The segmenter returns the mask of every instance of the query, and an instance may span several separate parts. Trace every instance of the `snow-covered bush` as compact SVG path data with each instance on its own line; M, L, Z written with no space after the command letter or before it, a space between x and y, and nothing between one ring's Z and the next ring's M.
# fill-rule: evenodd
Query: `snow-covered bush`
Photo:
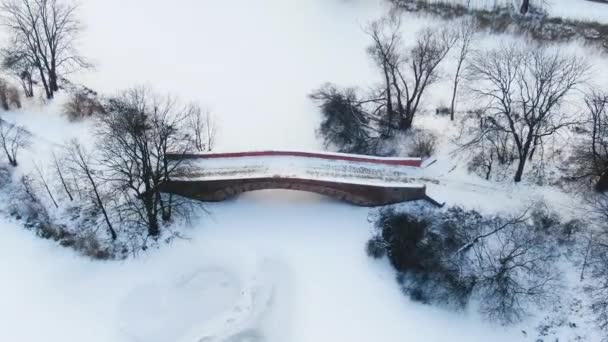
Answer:
M473 279L469 277L459 277L457 265L448 261L456 253L458 246L466 244L448 226L442 227L437 227L431 218L411 213L402 213L389 210L381 213L380 217L376 223L377 234L368 242L368 254L370 250L369 246L374 246L371 256L378 257L385 254L398 272L398 280L402 286L404 292L414 300L429 304L439 303L457 308L465 307L472 291ZM382 246L385 253L380 253Z
M309 97L319 103L323 119L320 126L317 131L317 135L323 139L325 147L338 150L340 152L367 154L371 152L377 140L376 133L371 127L370 119L365 112L361 104L362 101L354 89L346 89L342 90L331 84L327 84L322 87L311 94Z
M416 131L412 133L408 154L409 156L413 157L428 158L436 152L437 146L437 136L432 133L428 131Z
M453 207L441 212L430 210L424 207L402 212L391 210L382 212L376 223L376 233L368 244L368 253L375 258L386 255L398 273L398 279L404 292L414 300L456 308L462 308L473 302L480 312L490 319L506 324L519 321L533 304L542 305L550 298L551 290L558 280L554 264L559 254L556 249L555 232L561 232L561 222L552 214L529 214L527 210L522 214L513 216L484 216L474 210L468 211L458 207Z
M87 221L91 214L79 207L71 207L62 213L55 212L48 206L40 192L41 186L36 179L28 175L24 175L17 181L13 181L13 170L5 167L0 167L0 196L11 200L1 202L0 211L6 210L12 217L20 222L24 228L31 231L37 236L41 238L55 241L62 246L71 248L84 255L96 259L107 259L117 257L116 248L108 243L96 233L98 226L96 220Z
M72 94L69 99L64 105L64 112L70 121L76 121L98 114L103 114L105 111L100 101L94 95L89 92L79 91Z
M21 100L19 90L13 86L4 79L0 77L0 105L3 109L7 111L13 109L17 109L21 108Z

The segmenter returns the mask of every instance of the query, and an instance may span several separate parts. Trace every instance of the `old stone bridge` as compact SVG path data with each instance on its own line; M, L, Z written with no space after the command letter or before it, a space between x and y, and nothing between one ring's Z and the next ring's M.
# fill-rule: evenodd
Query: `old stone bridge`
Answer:
M349 154L289 151L257 151L253 152L212 153L181 155L173 154L170 158L182 160L188 165L188 172L163 184L161 191L203 201L223 201L244 192L271 189L289 189L316 193L361 206L378 206L413 200L427 200L438 204L427 196L425 186L415 182L415 177L419 170L421 163L420 158L383 158Z

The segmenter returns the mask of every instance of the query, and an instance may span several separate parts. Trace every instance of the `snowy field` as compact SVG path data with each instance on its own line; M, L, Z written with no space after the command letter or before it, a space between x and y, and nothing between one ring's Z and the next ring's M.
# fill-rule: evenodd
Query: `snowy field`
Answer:
M234 201L206 206L207 212L182 230L187 238L122 262L93 262L22 230L17 223L0 219L0 341L23 342L109 341L124 342L267 342L356 341L409 342L535 341L540 316L508 329L486 322L474 313L456 313L411 302L402 294L387 262L371 260L365 253L365 243L371 236L370 211L314 195L285 191L265 191L246 194ZM328 80L343 86L362 85L375 81L375 69L364 52L369 40L361 28L387 11L381 0L265 0L261 1L183 0L87 0L82 7L87 30L82 40L84 54L93 57L97 70L73 76L104 94L142 83L206 105L219 119L217 150L295 149L314 150L322 148L314 133L319 121L318 108L306 95ZM554 188L531 184L489 183L471 175L449 153L449 137L442 138L437 162L421 170L418 180L427 185L432 198L489 212L517 209L534 200L548 200L567 217L577 214L576 197ZM3 115L7 120L25 125L38 140L23 156L22 168L30 170L34 163L47 163L52 152L68 139L92 140L88 123L68 123L55 109L40 111L33 105L28 111ZM591 18L608 22L608 6L580 0L553 0L552 14ZM597 84L608 85L608 63L598 54L575 44L561 48L586 54L594 65ZM429 111L449 99L448 81L435 85L425 109ZM438 132L449 132L447 119L429 115L419 119L416 124ZM405 38L410 40L422 26L435 23L430 19L407 16L404 25ZM590 342L600 340L583 316L574 318L582 327L575 332ZM480 45L496 46L512 38L482 37ZM572 338L571 331L557 332L560 341Z
M551 16L595 21L602 23L608 23L608 3L595 2L588 0L547 0L548 5L547 10Z
M183 341L402 341L404 337L412 341L486 341L490 335L495 341L512 341L522 334L518 331L505 331L501 328L480 324L478 319L412 303L401 294L387 265L369 259L362 248L369 237L368 210L338 203L312 195L273 191L249 194L230 204L209 207L213 213L201 227L192 228L190 241L180 241L148 257L119 264L86 261L35 237L13 225L8 224L0 242L0 254L4 260L13 259L13 263L3 263L0 269L3 275L2 336L11 337L11 341Z

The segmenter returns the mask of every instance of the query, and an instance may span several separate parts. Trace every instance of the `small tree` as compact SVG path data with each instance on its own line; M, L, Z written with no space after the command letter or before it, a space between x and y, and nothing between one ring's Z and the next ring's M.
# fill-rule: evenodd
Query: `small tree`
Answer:
M198 104L191 104L188 109L186 124L185 128L192 138L196 150L200 152L213 151L217 129L216 123L209 111L203 111Z
M542 149L544 141L566 127L572 125L576 122L560 112L560 107L566 98L585 78L588 68L587 63L576 57L564 56L559 53L552 53L543 48L538 48L533 50L509 47L476 54L469 68L469 75L474 80L472 90L478 95L479 99L488 103L479 122L474 129L473 139L467 145L478 144L487 134L504 133L509 137L509 142L517 150L518 163L514 178L515 182L521 181L526 162L532 159L537 149Z
M9 123L1 119L0 120L0 143L11 166L16 167L18 163L17 159L19 151L23 148L29 146L29 133L24 128Z
M471 48L477 28L475 22L469 18L460 22L458 26L456 27L454 35L458 38L458 42L457 67L454 76L453 89L450 110L450 118L453 122L456 108L456 100L458 91L458 87L461 79L463 67L470 54Z

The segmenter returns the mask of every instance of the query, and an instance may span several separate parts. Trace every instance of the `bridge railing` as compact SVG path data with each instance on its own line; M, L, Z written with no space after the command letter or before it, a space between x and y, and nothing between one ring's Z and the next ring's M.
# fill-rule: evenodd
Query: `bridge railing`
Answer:
M420 167L422 163L421 158L397 157L380 157L352 154L325 152L288 151L283 151L266 150L262 151L233 152L221 153L210 153L188 154L168 154L169 159L206 159L258 157L286 156L323 159L378 164L403 166Z

